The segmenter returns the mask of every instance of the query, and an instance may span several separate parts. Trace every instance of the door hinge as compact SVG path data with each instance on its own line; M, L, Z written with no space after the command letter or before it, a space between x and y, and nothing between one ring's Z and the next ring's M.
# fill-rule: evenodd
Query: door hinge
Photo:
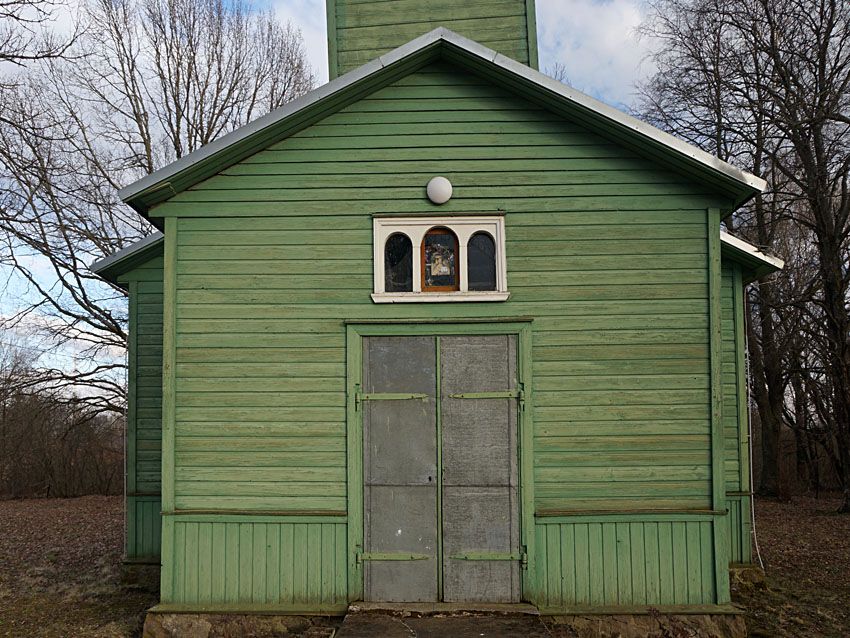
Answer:
M429 560L434 557L430 555L412 553L396 552L383 553L379 552L362 552L358 551L356 554L356 564L359 565L366 561L410 561Z
M354 403L355 411L359 410L363 402L368 401L386 401L409 400L420 400L424 401L428 399L428 395L423 393L363 393L357 389L354 396Z
M476 561L519 561L522 569L527 569L528 565L528 557L526 551L520 552L512 552L508 553L496 552L466 552L448 557L453 560Z
M517 398L520 410L525 410L525 399L524 384L519 382L517 390L496 391L486 392L467 392L450 394L448 398L459 399L500 399Z

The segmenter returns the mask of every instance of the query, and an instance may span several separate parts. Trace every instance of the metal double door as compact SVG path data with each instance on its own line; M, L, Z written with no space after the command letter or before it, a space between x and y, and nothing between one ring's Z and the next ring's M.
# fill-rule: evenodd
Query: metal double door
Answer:
M364 337L362 385L355 402L363 412L364 470L364 547L359 557L363 565L365 600L388 602L519 602L522 563L517 460L517 422L523 392L517 378L517 347L515 335L481 336Z

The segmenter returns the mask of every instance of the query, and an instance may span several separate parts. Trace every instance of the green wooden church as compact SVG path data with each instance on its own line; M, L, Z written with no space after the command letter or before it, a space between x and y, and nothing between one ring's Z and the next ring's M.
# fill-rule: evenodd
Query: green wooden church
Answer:
M161 565L161 611L343 613L353 601L531 603L545 613L673 611L710 613L730 611L729 565L750 562L750 495L744 329L744 286L783 264L721 231L721 220L762 190L765 182L539 73L533 0L456 3L450 0L328 0L331 82L121 190L122 199L163 231L93 265L96 273L129 289L130 314L126 561Z

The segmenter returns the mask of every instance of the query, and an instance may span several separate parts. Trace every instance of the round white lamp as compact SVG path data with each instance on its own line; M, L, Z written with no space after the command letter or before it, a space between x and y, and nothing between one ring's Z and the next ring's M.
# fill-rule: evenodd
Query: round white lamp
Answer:
M451 182L445 177L439 176L431 179L427 185L427 197L435 204L440 205L446 203L451 199L453 192L453 188Z

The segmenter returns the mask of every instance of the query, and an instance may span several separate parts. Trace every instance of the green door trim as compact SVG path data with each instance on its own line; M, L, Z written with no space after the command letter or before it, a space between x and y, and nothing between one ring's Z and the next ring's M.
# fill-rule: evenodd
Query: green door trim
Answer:
M527 569L522 570L521 593L522 600L535 600L537 593L537 575L533 558L535 537L533 466L533 421L532 364L532 327L530 319L523 318L513 321L498 321L431 323L424 319L421 323L400 322L364 323L346 322L346 358L347 374L346 385L347 397L346 406L348 510L348 589L350 602L362 600L364 593L364 551L363 416L359 401L362 384L362 339L366 337L397 336L435 336L515 335L517 339L517 375L523 401L517 417L518 438L520 513L520 544L525 555L529 557ZM414 399L409 394L395 399Z

